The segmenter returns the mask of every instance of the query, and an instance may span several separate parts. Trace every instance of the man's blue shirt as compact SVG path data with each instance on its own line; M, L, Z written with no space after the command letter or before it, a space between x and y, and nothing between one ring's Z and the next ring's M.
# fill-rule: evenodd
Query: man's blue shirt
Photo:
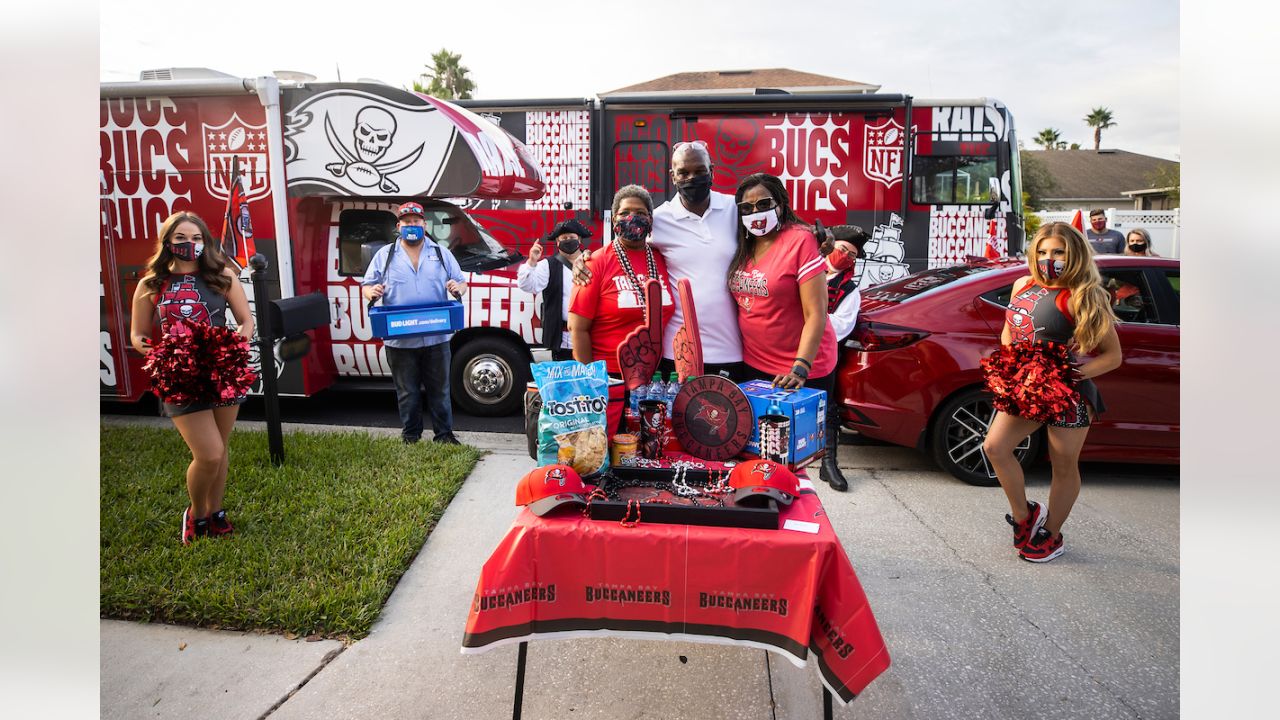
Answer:
M381 302L387 306L411 305L452 300L445 286L448 279L463 283L465 279L458 263L449 251L428 238L422 241L418 268L414 268L401 240L385 246L375 253L362 281L364 287L382 283L385 287ZM449 342L451 334L425 335L383 340L386 346L397 348L421 348ZM384 278L383 270L392 247L395 251Z

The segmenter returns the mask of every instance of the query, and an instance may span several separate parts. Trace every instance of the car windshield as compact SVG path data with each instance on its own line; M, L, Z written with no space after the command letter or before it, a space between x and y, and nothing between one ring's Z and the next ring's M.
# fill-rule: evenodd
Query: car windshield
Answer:
M865 304L869 303L873 306L896 304L924 297L944 287L950 286L958 282L965 282L972 278L1002 266L996 265L982 264L978 265L959 265L922 271L893 281L871 287L863 291L864 307L870 308Z
M505 265L516 260L505 247L466 215L461 209L451 205L437 205L425 208L424 223L427 235L450 251L458 261L463 270L473 272Z

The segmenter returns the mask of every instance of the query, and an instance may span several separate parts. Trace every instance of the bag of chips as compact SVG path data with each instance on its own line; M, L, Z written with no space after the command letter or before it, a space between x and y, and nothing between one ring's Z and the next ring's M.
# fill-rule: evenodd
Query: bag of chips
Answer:
M540 466L555 464L569 465L584 478L600 474L608 469L607 411L608 407L608 378L604 360L586 364L571 360L560 362L545 362L534 364L531 369L543 402L538 421L538 462Z

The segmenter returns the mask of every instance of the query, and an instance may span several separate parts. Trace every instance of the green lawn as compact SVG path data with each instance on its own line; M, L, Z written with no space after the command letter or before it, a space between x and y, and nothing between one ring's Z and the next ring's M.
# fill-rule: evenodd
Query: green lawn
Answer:
M238 629L253 629L354 640L366 636L387 598L481 454L475 448L421 443L408 447L393 437L375 438L362 433L286 434L286 464L278 469L269 464L266 433L236 430L231 437L231 461L225 504L237 533L231 538L198 540L185 548L179 541L181 511L188 505L184 477L190 454L175 429L101 426L101 476L100 605L102 616Z

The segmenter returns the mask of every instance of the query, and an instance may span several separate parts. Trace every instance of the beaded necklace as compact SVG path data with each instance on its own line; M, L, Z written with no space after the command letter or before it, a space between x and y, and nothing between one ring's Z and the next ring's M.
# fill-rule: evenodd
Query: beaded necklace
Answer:
M625 251L619 240L615 238L612 244L612 248L615 254L632 284L638 301L643 302L642 287ZM649 279L657 279L657 271L655 257L652 249L646 242L645 247L648 275Z

